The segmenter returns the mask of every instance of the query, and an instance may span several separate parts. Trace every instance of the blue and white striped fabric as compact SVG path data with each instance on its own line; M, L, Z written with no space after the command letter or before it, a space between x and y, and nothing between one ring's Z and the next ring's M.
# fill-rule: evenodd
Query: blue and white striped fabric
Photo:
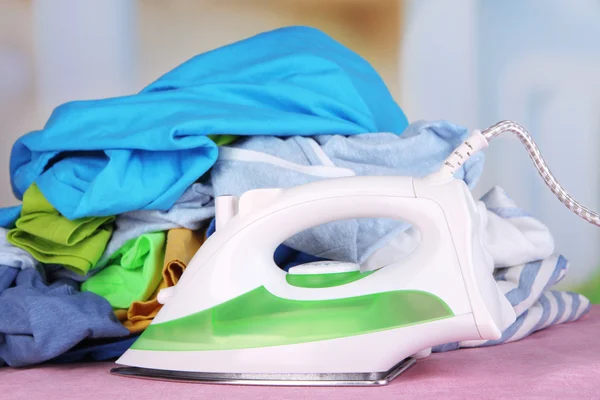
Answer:
M506 329L500 339L491 341L480 340L451 343L434 347L433 352L442 352L460 348L490 346L519 340L537 331L553 325L577 320L590 310L590 301L578 293L556 291L549 289L564 277L568 269L568 261L561 255L554 253L554 241L548 229L540 222L515 205L502 189L496 187L486 194L478 204L486 221L486 246L490 251L495 261L494 276L502 292L512 305L517 316L516 321Z

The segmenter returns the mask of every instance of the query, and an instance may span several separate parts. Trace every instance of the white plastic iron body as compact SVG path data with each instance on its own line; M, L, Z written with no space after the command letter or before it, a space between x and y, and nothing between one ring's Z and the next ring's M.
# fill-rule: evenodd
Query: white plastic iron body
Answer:
M271 382L270 376L282 376L292 382L296 375L321 378L389 371L408 357L436 345L465 340L495 340L516 319L513 309L499 290L493 277L493 261L482 244L480 220L474 199L463 181L456 179L420 179L409 177L350 177L320 181L287 189L252 190L237 198L221 198L217 200L218 229L203 245L191 261L177 285L160 297L165 304L148 329L117 362L121 365L164 372L163 379L169 374L204 373L213 378L208 381L229 383L249 383L243 379ZM355 218L392 218L408 222L420 231L421 243L411 255L365 276L335 284L299 286L273 262L275 248L295 233L332 221ZM406 319L421 311L415 302L398 303L380 314L377 321L356 307L356 320L344 320L357 304L370 307L384 306L388 295L421 297L444 305L448 312L444 317L419 319L408 324ZM328 332L322 317L330 311L329 304L338 310L333 319L339 318L339 332ZM319 279L328 274L352 274L350 270L317 268ZM315 306L314 320L301 313ZM247 315L237 320L232 315L247 309ZM266 298L274 301L275 311L264 304ZM388 323L385 312L389 312L389 318L406 322ZM260 303L247 304L250 300L261 297ZM281 332L289 332L289 337L282 337ZM297 274L307 273L298 267ZM294 314L306 319L295 320ZM256 324L262 324L257 335Z

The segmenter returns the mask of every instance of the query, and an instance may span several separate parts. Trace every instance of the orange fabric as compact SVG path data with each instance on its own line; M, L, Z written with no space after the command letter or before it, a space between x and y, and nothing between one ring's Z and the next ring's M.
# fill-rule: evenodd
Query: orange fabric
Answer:
M156 299L158 293L161 289L174 286L178 281L190 260L204 242L206 238L205 230L201 231L193 231L181 228L168 230L164 264L162 274L162 279L158 287L149 300L134 302L128 310L124 309L115 310L115 315L131 333L137 333L143 331L151 322L162 306Z

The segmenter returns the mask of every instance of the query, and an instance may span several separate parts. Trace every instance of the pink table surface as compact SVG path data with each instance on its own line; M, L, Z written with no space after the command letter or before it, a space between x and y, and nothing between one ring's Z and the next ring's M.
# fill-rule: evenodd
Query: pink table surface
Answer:
M157 399L288 399L292 400L309 399L347 400L372 398L381 399L484 399L531 398L550 399L555 398L600 399L600 306L594 306L588 316L578 322L552 327L519 342L481 349L468 349L433 355L417 364L386 387L350 388L303 388L228 386L150 381L112 376L108 370L115 365L110 362L37 367L25 369L0 368L0 400L21 399L25 400L114 399L146 400Z

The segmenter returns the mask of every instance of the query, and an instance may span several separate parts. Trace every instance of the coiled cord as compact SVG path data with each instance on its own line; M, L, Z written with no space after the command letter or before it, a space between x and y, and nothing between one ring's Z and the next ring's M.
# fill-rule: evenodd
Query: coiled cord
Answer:
M596 226L600 226L600 214L585 207L575 200L558 182L548 167L531 136L523 126L511 121L502 121L481 132L481 135L486 139L488 143L503 132L510 132L517 136L524 145L538 172L543 179L545 183L552 192L564 205L578 216Z
M549 169L531 135L520 125L511 121L502 121L483 131L474 130L466 140L449 155L439 170L428 177L432 181L442 182L453 177L457 170L474 154L487 147L492 140L503 132L510 132L516 135L524 145L537 170L543 179L545 183L556 197L570 210L583 219L596 226L600 226L600 218L599 214L583 206L574 199L558 182Z

